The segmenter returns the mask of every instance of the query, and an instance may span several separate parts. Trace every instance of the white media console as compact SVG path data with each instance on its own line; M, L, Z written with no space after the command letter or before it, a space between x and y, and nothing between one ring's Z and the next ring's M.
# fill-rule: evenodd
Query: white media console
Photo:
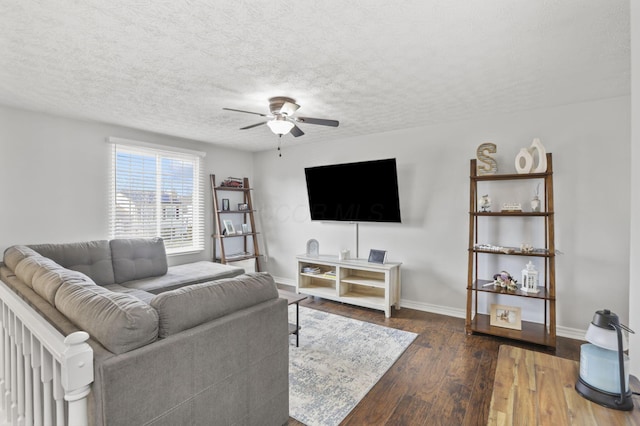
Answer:
M298 270L296 288L297 293L301 293L355 305L384 311L387 318L391 317L391 306L394 305L396 309L400 309L401 276L400 271L401 262L387 262L383 264L371 263L364 259L339 260L338 256L324 255L313 256L297 255Z

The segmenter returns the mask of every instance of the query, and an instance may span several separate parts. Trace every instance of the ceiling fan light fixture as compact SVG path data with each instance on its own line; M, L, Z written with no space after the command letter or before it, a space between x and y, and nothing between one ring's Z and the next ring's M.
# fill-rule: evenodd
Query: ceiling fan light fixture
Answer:
M273 133L279 135L284 135L290 132L295 125L281 116L277 116L272 120L266 123Z

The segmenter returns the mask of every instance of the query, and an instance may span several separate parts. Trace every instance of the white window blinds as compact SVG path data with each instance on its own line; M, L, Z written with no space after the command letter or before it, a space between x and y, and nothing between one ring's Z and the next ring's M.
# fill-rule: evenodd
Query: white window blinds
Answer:
M204 250L204 212L202 162L202 154L193 152L159 149L148 144L133 145L120 143L120 139L110 138L112 145L110 195L110 238L131 238L162 237L168 254L184 253Z

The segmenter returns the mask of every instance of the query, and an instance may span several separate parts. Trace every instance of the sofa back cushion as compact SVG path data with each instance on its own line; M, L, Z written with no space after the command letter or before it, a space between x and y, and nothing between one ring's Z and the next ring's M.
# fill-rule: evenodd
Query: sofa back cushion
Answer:
M59 244L46 244L30 245L28 246L40 254L51 259L65 268L81 272L90 277L96 284L101 285L111 284L115 282L111 257L111 252L108 240L97 240L93 241Z
M17 278L33 290L50 304L54 305L55 294L62 283L66 281L96 285L89 277L80 272L64 268L48 258L40 255L34 251L34 255L23 258L17 265L14 272Z
M15 272L18 263L25 258L33 256L39 254L27 246L21 245L15 245L10 247L5 250L3 259L3 263L13 271Z
M164 243L162 238L150 238L146 239L115 239L110 241L111 252L115 282L120 284L128 281L158 276L161 276L167 273L168 267L167 258Z
M115 354L124 353L151 343L158 338L158 314L151 306L130 295L121 293L115 293L94 284L66 281L61 284L55 295L55 307L77 326L87 332L107 349Z
M62 267L50 259L36 254L36 255L27 257L20 261L15 268L14 272L17 277L29 287L33 289L33 279L36 273L60 268Z
M55 305L55 296L62 283L67 282L91 285L96 285L90 278L80 272L64 268L60 266L56 268L48 268L44 267L39 269L33 276L32 287L35 292L50 303L51 305Z
M271 275L264 272L242 274L236 277L187 286L174 290L162 293L154 297L150 304L157 310L159 317L159 337L164 338L182 331L223 316L235 311L272 299L279 297L276 285Z

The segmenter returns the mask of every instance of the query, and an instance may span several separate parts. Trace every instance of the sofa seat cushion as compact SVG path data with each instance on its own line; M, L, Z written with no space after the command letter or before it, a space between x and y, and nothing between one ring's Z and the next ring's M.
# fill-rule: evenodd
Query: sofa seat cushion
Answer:
M133 296L128 294L113 292L94 284L67 282L62 283L55 296L55 307L81 329L87 332L108 350L115 354L124 353L151 343L157 339L158 333L158 315L155 309Z
M84 273L92 279L96 284L101 285L115 283L111 255L111 251L107 240L85 241L84 242L57 244L46 244L30 245L28 246L43 256L52 259L53 261L66 268Z
M272 276L265 272L254 272L236 277L187 286L157 295L151 302L151 306L157 310L159 317L159 337L164 338L239 310L279 297L278 291Z
M115 282L120 284L124 282L151 277L161 276L167 273L168 266L166 253L164 243L162 238L141 238L137 239L115 239L110 241L111 252Z
M234 277L245 273L243 268L206 261L197 262L173 266L169 267L166 274L162 276L131 281L121 283L121 285L128 288L142 290L150 293L157 294L167 291L176 289L187 285L194 284L221 279Z
M118 293L122 293L131 295L142 301L146 303L150 303L150 302L155 296L154 294L141 290L129 288L123 286L119 284L110 284L102 287L108 290Z

